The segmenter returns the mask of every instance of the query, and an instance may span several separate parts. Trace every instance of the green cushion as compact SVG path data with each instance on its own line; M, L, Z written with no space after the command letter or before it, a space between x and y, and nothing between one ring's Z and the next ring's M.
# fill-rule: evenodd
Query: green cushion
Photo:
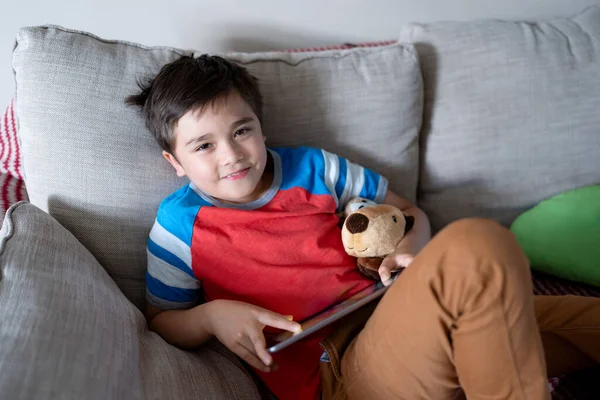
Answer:
M518 217L511 226L511 230L524 250L531 263L533 269L571 280L600 286L600 185L594 185L579 188L556 196L542 202Z

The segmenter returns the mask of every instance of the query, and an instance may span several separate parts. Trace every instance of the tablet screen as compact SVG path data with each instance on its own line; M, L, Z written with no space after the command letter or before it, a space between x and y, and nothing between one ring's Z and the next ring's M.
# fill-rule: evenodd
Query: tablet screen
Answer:
M328 325L336 321L342 317L359 308L373 300L381 297L384 293L391 285L384 286L382 282L374 282L374 284L358 292L342 302L332 306L317 314L301 322L302 331L298 333L294 333L287 331L280 334L274 338L277 344L267 349L271 353L276 352L306 337ZM397 272L390 280L395 280L399 274Z

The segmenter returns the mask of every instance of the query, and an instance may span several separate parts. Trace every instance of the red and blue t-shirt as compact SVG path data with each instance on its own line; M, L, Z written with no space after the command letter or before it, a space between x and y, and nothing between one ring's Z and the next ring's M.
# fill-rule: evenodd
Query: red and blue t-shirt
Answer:
M261 198L246 204L224 203L202 192L192 184L186 185L163 200L159 207L155 223L150 233L147 247L148 261L146 277L148 302L159 309L188 309L204 301L227 299L246 302L285 315L292 315L296 321L301 321L362 289L372 283L357 272L355 259L346 254L342 244L337 212L355 195L381 203L387 191L387 180L378 174L324 150L301 147L267 149L273 162L274 174L272 185ZM293 345L272 356L280 368L270 373L255 371L280 400L318 398L320 391L319 361L323 350L318 343L324 338L317 333L311 338ZM266 327L265 334L268 343L275 331Z

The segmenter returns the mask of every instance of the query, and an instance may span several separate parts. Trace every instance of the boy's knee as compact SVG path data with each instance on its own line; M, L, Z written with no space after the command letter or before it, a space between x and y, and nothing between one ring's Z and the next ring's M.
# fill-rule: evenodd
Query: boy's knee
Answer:
M439 232L437 240L443 241L443 247L447 248L453 254L462 258L471 257L478 259L492 259L506 265L512 265L516 264L528 267L528 262L524 253L512 232L495 221L490 219L478 218L464 218L451 223Z
M440 231L438 235L444 237L448 240L453 241L462 241L466 244L473 243L473 240L477 241L484 240L504 240L514 238L510 231L495 221L488 219L476 217L470 217L457 220L449 224Z
M469 217L465 218L462 218L452 222L445 227L444 230L473 230L502 228L502 226L494 220L480 217Z

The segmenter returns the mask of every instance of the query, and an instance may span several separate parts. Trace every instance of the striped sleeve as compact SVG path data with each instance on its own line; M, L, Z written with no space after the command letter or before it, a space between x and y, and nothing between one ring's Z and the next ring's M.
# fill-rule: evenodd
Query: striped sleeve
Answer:
M148 303L160 309L166 310L171 309L188 309L198 304L200 297L200 282L193 273L190 248L193 220L186 225L184 216L176 221L172 218L164 217L160 210L149 236L147 247L146 296Z
M379 204L383 203L388 187L388 180L381 175L367 168L361 166L329 152L322 150L324 160L325 170L324 174L327 186L336 200L338 206L337 211L343 210L350 199L354 197L359 196L373 201Z

